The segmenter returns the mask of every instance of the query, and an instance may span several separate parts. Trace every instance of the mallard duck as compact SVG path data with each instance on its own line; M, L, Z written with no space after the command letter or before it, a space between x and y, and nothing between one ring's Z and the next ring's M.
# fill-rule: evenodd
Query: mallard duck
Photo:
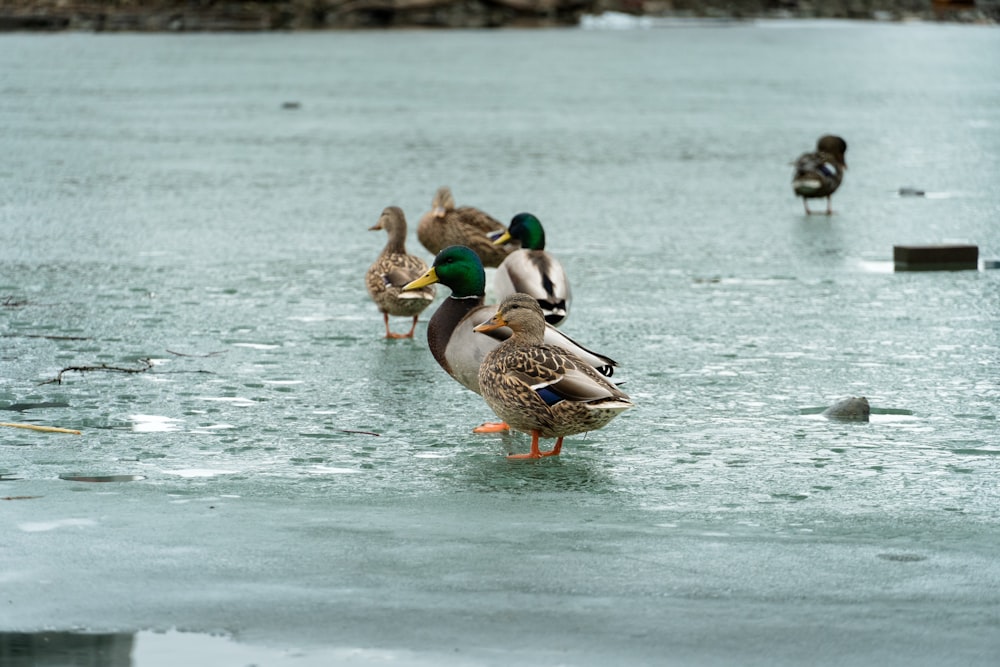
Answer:
M825 135L817 141L816 151L801 155L795 162L795 172L792 182L794 193L802 198L807 216L812 214L808 205L808 199L825 197L827 201L826 215L832 215L831 196L841 184L844 172L847 168L845 157L847 145L843 139L834 135Z
M529 433L532 437L530 454L511 454L509 458L537 458L559 455L565 436L602 428L623 411L633 407L630 398L583 360L568 351L544 342L545 321L541 307L531 295L517 293L505 298L489 321L475 327L474 331L487 334L501 327L511 328L513 335L487 354L481 365L478 377L483 398L494 412L513 429ZM539 451L539 438L557 438L554 447L548 451Z
M501 245L494 245L493 238L505 231L504 225L481 210L470 206L456 207L454 198L449 187L441 186L432 199L432 210L424 214L418 223L417 232L418 239L427 250L435 255L445 248L454 245L463 245L472 249L478 254L484 266L496 268L515 247L511 244Z
M413 338L419 314L431 304L435 295L435 288L430 286L414 291L401 291L404 286L427 271L427 264L420 258L407 254L405 247L406 223L403 211L399 207L391 206L384 209L377 223L369 231L387 230L388 241L381 253L366 273L366 284L368 292L383 314L387 338ZM390 330L389 315L412 317L412 326L407 334L394 333Z
M500 300L515 293L527 293L538 301L547 323L557 327L563 323L568 315L571 293L569 283L562 265L557 259L545 250L545 233L540 221L530 213L520 213L515 215L506 231L493 242L500 245L514 238L520 241L521 248L510 253L498 268L494 276L493 287L496 298Z
M438 253L431 268L422 276L405 286L404 290L419 289L438 282L451 289L452 293L436 310L428 324L427 335L429 348L436 361L450 376L475 393L480 393L479 376L480 364L487 354L512 335L511 329L499 328L484 336L473 331L475 326L491 318L497 310L497 305L484 305L485 285L485 272L481 261L476 253L464 246L451 246ZM610 378L617 363L609 357L590 351L553 327L545 325L543 333L546 342L572 352ZM502 427L486 427L476 430L485 433Z

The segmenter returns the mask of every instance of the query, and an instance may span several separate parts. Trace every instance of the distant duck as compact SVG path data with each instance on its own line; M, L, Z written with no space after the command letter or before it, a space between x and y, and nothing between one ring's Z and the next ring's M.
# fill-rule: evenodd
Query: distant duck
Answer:
M557 259L545 250L545 233L540 221L531 213L519 213L512 219L507 231L495 240L494 244L502 244L513 238L520 241L521 248L510 253L498 268L494 276L493 285L495 296L499 300L516 293L526 293L538 301L547 323L557 327L564 322L568 315L571 293L569 283L562 265Z
M404 286L427 271L427 264L420 258L407 254L405 247L406 223L403 211L399 207L391 206L384 209L377 223L369 231L386 230L388 234L388 241L381 253L366 273L366 286L371 297L383 314L387 338L413 338L419 314L431 304L435 295L435 288L431 286L415 291L402 292ZM390 332L389 315L412 317L412 325L409 333L401 334Z
M427 335L429 348L436 361L451 377L475 393L480 394L479 373L480 365L487 354L511 336L511 330L504 328L495 330L486 335L475 333L474 328L492 317L497 310L497 305L484 305L485 283L485 272L480 259L471 249L463 246L451 246L438 253L430 270L403 289L422 289L429 284L440 283L451 289L452 293L438 308L429 321ZM572 352L606 376L611 376L617 363L609 357L590 351L553 327L545 326L543 332L545 342ZM506 428L501 425L484 425L477 432L486 432Z
M497 268L514 247L510 245L494 245L493 238L505 231L504 225L494 218L479 209L470 206L456 207L454 198L449 187L441 186L432 199L432 210L424 214L418 223L417 232L418 239L427 250L435 255L445 248L454 245L462 245L472 248L479 256L484 266Z
M832 215L830 196L840 187L844 172L847 168L845 157L847 145L842 138L832 135L825 135L817 141L816 152L802 154L795 162L795 172L792 183L795 194L803 198L803 202L807 216L813 213L808 206L808 199L825 197L827 201L826 215Z
M623 411L633 407L630 398L583 360L562 348L544 343L545 323L540 306L535 299L525 294L514 294L504 299L490 320L476 327L474 331L487 334L501 327L509 327L514 334L486 355L479 370L479 384L483 397L492 410L513 429L532 434L531 453L512 455L508 458L537 458L559 455L565 436L602 428ZM557 438L554 447L548 451L539 451L539 438Z

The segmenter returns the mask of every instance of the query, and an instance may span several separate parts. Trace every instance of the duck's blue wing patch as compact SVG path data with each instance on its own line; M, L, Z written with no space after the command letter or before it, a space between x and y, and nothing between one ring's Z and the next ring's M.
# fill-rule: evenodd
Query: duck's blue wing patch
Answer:
M827 177L832 178L837 175L837 167L833 164L829 162L824 162L817 167L818 171Z
M536 392L543 401L549 406L555 405L565 399L553 390L547 387L542 387L536 390Z

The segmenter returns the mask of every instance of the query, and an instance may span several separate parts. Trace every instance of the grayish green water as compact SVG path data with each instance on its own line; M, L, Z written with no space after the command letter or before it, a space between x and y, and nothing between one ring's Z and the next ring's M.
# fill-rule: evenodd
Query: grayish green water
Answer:
M0 428L1 513L0 630L86 632L136 641L130 657L101 664L266 664L605 665L610 660L639 665L995 665L1000 658L1000 432L1000 271L893 273L893 244L971 242L986 260L1000 257L1000 32L981 27L776 22L668 29L233 35L0 35L0 404L57 404L0 412L0 419L80 429L81 437ZM386 239L366 231L386 205L400 205L411 222L409 249L426 256L412 231L439 184L504 221L523 209L536 213L573 281L574 308L564 330L617 360L637 407L600 432L568 439L561 458L534 464L508 462L503 453L527 448L526 437L474 436L469 429L492 415L481 400L445 376L426 349L424 316L415 341L386 341L362 276ZM831 216L806 217L790 190L790 162L828 131L847 138L849 170ZM815 413L846 395L866 395L874 409L870 423L831 423ZM155 364L144 373L66 372L60 385L43 383L71 365L142 367L142 358ZM105 484L63 478L122 475L143 479ZM903 185L925 189L927 197L899 197Z

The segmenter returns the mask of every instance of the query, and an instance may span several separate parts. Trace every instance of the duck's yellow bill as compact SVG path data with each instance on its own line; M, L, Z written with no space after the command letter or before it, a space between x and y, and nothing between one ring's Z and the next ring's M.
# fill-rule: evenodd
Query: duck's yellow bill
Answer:
M416 289L424 287L428 285L439 283L436 271L432 266L425 274L405 285L402 289L404 291Z
M506 230L503 234L493 241L493 245L502 245L506 243L512 239L511 234Z

